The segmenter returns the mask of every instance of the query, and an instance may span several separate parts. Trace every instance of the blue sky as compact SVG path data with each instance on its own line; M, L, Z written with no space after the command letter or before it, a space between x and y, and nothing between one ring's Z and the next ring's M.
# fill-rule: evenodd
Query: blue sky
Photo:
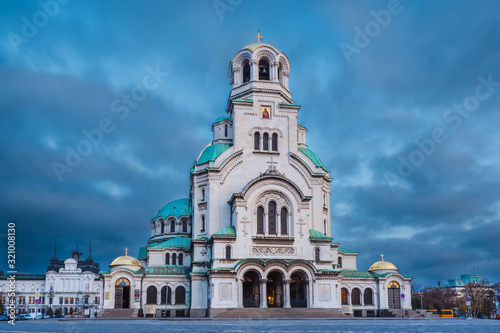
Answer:
M302 105L298 120L308 128L308 143L332 172L332 236L348 249L359 251L358 269L367 269L382 253L404 273L414 277L417 284L430 285L476 271L494 282L500 281L500 153L499 116L500 94L500 18L495 1L334 1L70 1L41 0L44 7L36 1L3 1L0 5L0 128L1 132L0 207L1 221L17 221L17 270L44 273L56 239L59 258L67 258L77 242L84 251L92 241L93 256L104 268L127 247L134 253L149 239L149 220L168 202L189 195L189 169L201 150L211 140L211 123L225 112L229 88L227 72L230 59L260 31L266 41L286 53L291 62L290 87L295 103ZM57 177L53 163L66 163L68 149L84 149L85 133L104 125L107 130L87 155ZM126 95L145 93L138 104L128 104L126 114L115 109L125 105ZM153 72L160 72L155 88L144 90L144 79ZM6 226L1 233L0 253L6 253ZM6 260L0 266L6 271Z

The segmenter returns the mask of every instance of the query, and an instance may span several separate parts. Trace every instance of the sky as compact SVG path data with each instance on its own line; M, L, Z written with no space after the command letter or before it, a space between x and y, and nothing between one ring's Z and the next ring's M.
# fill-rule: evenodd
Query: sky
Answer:
M7 222L16 222L16 267L19 272L44 273L56 241L58 258L69 258L77 243L85 258L92 242L92 256L104 269L128 247L134 256L150 235L150 221L166 203L189 195L189 170L197 156L212 138L211 123L224 114L229 92L228 65L233 56L260 31L263 39L285 53L292 64L289 81L294 102L301 105L298 120L308 128L308 144L332 173L331 200L332 237L344 247L358 252L358 269L366 270L383 255L405 274L413 277L417 286L435 285L466 273L480 273L493 282L500 282L500 112L500 16L496 1L251 1L245 0L169 1L1 1L0 6L0 222L0 268L7 270Z

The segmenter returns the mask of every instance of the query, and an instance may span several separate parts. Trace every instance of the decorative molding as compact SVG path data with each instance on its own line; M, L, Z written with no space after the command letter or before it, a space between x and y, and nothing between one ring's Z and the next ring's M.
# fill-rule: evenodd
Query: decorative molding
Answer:
M222 178L222 182L221 180L220 185L223 185L230 173L239 165L243 163L243 160L239 160L241 161L236 162L227 172Z
M252 249L252 254L269 255L295 255L296 253L296 248L294 247L277 247L257 246L253 246Z
M265 131L274 132L278 132L281 138L283 138L283 133L279 128L275 128L265 127L256 126L252 128L251 128L249 132L248 133L249 137L253 135L255 131L259 131L263 132Z
M290 164L293 168L297 170L298 172L302 177L306 183L308 188L310 189L312 188L311 184L304 173L299 167L298 165L294 163L290 160Z
M257 116L260 115L258 113L250 112L245 112L242 114L246 115Z
M199 211L203 211L207 209L207 203L205 202L206 203L201 203L198 205L198 209Z

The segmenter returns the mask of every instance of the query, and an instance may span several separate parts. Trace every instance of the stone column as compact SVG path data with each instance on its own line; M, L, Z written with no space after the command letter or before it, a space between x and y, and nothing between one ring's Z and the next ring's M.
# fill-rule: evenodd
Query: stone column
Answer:
M237 299L238 308L243 308L243 283L244 279L236 279L237 283L237 288L238 292Z
M284 294L285 302L284 307L287 308L291 308L290 299L290 279L286 279L284 280L285 284L285 289Z
M251 63L251 76L250 80L253 81L257 81L259 77L259 64L257 60L252 60Z
M260 307L263 308L267 308L267 279L260 279L261 287L261 292Z

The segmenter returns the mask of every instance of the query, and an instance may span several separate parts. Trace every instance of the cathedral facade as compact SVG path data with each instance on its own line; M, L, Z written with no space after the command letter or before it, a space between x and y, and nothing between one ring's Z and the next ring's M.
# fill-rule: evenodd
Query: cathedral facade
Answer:
M328 169L307 144L307 128L298 122L299 105L295 103L289 90L290 62L286 55L270 44L259 41L245 46L230 61L228 72L231 89L225 116L219 117L212 125L213 138L196 159L190 171L190 196L165 205L150 222L151 235L146 246L140 249L137 259L127 254L116 259L110 266L110 270L101 272L104 290L103 309L122 308L142 309L145 314L160 314L161 310L168 316L216 316L234 308L289 308L294 307L331 309L342 313L360 316L378 316L384 309L411 309L411 300L400 296L405 293L410 296L410 278L400 274L394 265L382 259L366 271L357 270L356 252L345 249L333 240L331 226L330 190L332 178Z

